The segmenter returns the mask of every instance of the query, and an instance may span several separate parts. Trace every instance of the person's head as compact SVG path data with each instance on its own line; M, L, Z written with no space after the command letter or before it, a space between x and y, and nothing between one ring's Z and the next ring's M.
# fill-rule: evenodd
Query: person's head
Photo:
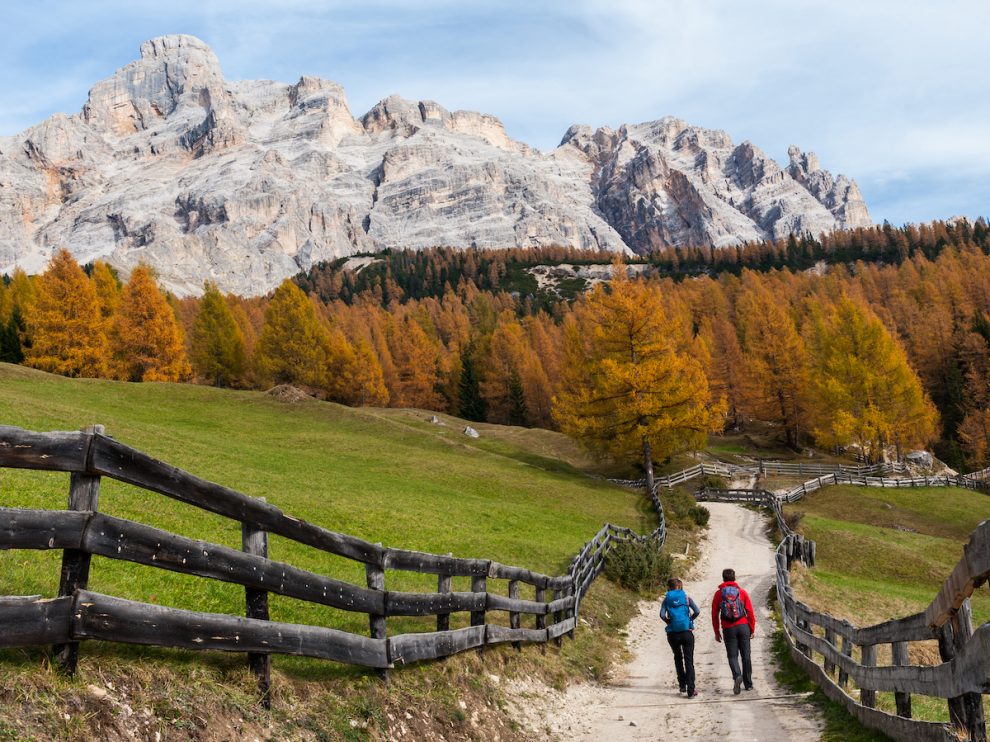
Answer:
M722 578L723 582L734 582L736 579L736 575L734 569L728 568L722 571Z
M667 584L668 590L674 590L681 589L683 584L681 580L677 578L669 578Z

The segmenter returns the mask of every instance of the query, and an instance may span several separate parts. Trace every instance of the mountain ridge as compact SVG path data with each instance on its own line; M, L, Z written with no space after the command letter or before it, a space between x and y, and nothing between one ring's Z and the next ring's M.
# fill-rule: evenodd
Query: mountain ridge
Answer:
M751 143L734 144L725 132L694 127L674 117L611 129L572 125L556 149L543 153L510 138L497 117L389 95L360 117L353 117L340 84L306 75L293 84L266 81L227 82L212 49L194 36L161 36L141 44L140 57L93 86L80 114L55 115L17 135L0 138L0 271L41 270L54 250L65 246L82 262L103 258L125 273L142 261L154 266L163 284L180 296L199 293L205 279L226 290L246 295L264 294L286 278L325 260L388 248L561 246L643 253L662 246L711 244L720 247L801 232L822 233L871 223L855 182L822 169L816 156L792 146L785 169Z

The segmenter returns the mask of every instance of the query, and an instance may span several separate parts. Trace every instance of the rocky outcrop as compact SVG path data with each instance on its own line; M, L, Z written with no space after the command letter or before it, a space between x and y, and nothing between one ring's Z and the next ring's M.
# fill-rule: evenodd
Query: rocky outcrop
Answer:
M15 137L0 138L0 273L20 265L33 272L42 269L54 250L65 245L82 262L102 257L125 272L141 261L153 264L164 284L180 295L200 292L204 280L216 281L224 290L250 295L267 292L284 278L323 260L387 248L552 246L643 252L662 245L709 244L720 246L803 231L821 232L870 222L855 182L820 169L814 156L792 148L786 171L748 142L735 146L724 132L705 130L672 118L614 130L572 126L557 149L543 154L509 138L497 117L472 112L447 110L436 102L387 97L358 119L351 115L343 88L333 82L305 76L293 85L268 81L227 82L210 47L190 36L165 36L142 44L140 58L94 86L80 114L57 115Z

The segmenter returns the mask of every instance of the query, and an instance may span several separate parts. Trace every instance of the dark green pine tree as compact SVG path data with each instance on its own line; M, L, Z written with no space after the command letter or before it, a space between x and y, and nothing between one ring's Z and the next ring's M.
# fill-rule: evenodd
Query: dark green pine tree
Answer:
M461 373L459 383L459 401L458 414L461 418L477 422L485 422L486 410L485 400L481 396L479 379L475 371L473 360L471 356L472 348L469 348L461 354Z
M0 326L0 361L16 364L21 363L24 359L23 349L21 345L20 336L24 329L24 323L20 313L19 308L15 307L8 321L5 325Z
M524 426L526 422L527 410L523 388L520 380L517 374L513 371L510 377L508 387L509 396L508 399L508 425Z

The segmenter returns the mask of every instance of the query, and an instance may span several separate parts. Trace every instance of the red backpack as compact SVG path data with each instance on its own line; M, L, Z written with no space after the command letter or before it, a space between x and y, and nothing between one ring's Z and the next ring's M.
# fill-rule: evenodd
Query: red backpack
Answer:
M721 597L719 613L722 621L728 624L733 624L748 616L740 590L737 586L729 585L721 588Z

